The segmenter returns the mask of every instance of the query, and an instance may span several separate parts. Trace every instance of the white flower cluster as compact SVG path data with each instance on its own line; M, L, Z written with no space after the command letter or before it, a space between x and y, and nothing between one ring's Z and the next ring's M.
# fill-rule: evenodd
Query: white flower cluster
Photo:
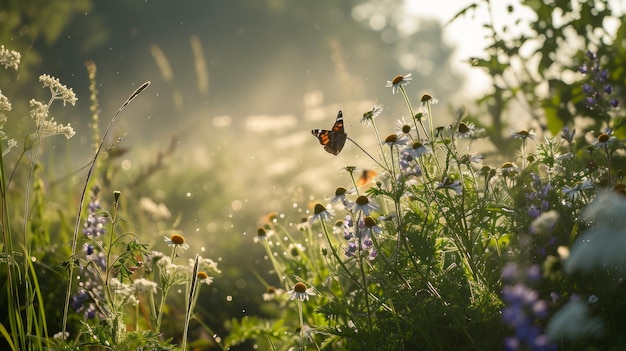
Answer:
M17 146L17 142L14 138L9 138L4 130L4 126L6 125L8 118L4 113L0 112L0 141L6 140L8 145L6 148L3 148L2 156L6 155L10 150ZM11 111L12 106L7 97L3 95L0 90L0 111Z
M61 134L66 136L68 139L75 135L75 132L69 123L66 126L58 123L52 118L48 119L49 111L48 107L49 106L33 99L30 101L31 113L30 111L31 117L35 120L37 131L34 135L35 138L40 138L42 139L49 136Z
M63 101L64 107L68 103L75 105L77 98L72 88L68 88L60 83L58 78L55 78L45 74L39 77L39 81L43 83L45 87L49 87L52 94L52 99L58 99Z
M6 68L12 68L16 70L18 69L20 63L21 55L19 52L12 50L5 49L4 45L0 45L0 64Z

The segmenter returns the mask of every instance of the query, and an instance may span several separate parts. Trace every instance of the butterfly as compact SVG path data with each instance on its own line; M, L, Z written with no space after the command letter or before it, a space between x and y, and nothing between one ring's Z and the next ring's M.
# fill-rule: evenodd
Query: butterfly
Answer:
M376 171L372 170L363 170L360 176L356 181L358 187L360 187L366 185L371 182L378 173Z
M319 129L315 129L311 131L313 135L317 137L320 143L326 151L334 155L338 155L344 146L347 139L347 135L344 130L344 127L342 111L339 111L335 122L331 130Z

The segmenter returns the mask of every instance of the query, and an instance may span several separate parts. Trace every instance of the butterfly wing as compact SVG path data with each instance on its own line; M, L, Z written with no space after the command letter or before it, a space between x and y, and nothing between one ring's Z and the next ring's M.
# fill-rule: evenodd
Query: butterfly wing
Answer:
M357 180L357 186L360 187L365 185L371 182L377 174L377 172L373 170L363 170L360 177Z
M318 129L312 130L312 134L317 137L321 145L323 145L325 150L330 153L337 156L344 146L347 139L347 135L344 129L343 116L341 111L339 111L334 126L333 124L332 130Z

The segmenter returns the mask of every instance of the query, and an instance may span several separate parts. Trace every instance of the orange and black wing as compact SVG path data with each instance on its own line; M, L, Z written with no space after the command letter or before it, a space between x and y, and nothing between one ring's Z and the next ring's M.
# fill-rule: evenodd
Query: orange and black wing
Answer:
M341 111L339 111L334 126L333 124L332 130L316 129L312 130L312 134L317 137L321 145L323 145L325 150L330 153L337 156L344 146L347 139L347 135L344 130L343 116Z

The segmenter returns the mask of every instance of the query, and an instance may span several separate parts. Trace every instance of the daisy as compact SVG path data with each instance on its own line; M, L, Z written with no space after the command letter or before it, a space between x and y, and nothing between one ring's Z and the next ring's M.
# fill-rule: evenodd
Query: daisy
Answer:
M362 119L360 121L361 124L368 125L383 112L383 105L375 105L372 110L363 113Z
M291 300L298 299L296 300L302 301L309 300L309 296L316 295L316 291L312 288L307 288L305 284L301 282L297 282L291 290L287 292L289 295Z
M412 80L410 72L409 74L403 75L398 75L394 77L391 81L387 81L385 87L391 87L392 89L392 93L394 94L403 86L408 84Z
M395 145L403 145L406 143L407 139L405 138L400 138L395 134L389 134L391 135L387 136L382 144L385 144L391 147L393 147Z
M378 209L378 206L374 203L370 202L370 201L367 196L363 195L360 195L356 200L354 204L352 209L356 212L358 211L362 211L363 215L368 216L373 212Z
M505 162L501 167L499 171L499 174L504 177L511 177L515 176L519 174L519 169L511 162Z
M337 187L335 191L335 195L330 199L331 203L334 204L338 202L344 202L346 198L347 189L343 187Z
M569 197L570 201L575 201L582 192L584 190L590 189L594 187L594 185L592 181L587 179L588 180L586 180L582 182L577 182L574 186L570 187L563 187L562 192Z
M272 236L274 232L271 230L267 230L263 227L259 227L257 230L257 235L254 239L255 244L257 242L266 241L268 237Z
M169 237L165 235L164 239L168 246L172 246L175 248L180 247L185 250L189 249L189 245L185 242L185 237L179 234L174 234Z
M319 219L322 221L325 221L331 219L334 214L333 210L329 209L328 209L323 205L319 203L317 203L314 208L314 215L311 217L310 222L312 223Z
M612 144L616 139L616 137L608 134L603 133L599 135L598 136L596 140L593 144L594 144L596 148L605 148Z
M369 235L378 234L382 233L382 228L378 226L376 220L370 216L366 216L363 221L363 231L366 236Z
M397 122L394 127L395 132L398 137L402 137L410 135L410 133L412 129L412 127L406 122L404 117L401 117L403 118L397 120Z
M199 271L196 276L199 282L209 285L213 282L213 278L209 276L206 272L202 271Z
M483 130L478 128L472 123L468 123L460 122L457 128L457 130L455 134L457 138L469 138L473 137L477 134Z
M535 140L537 134L532 131L520 130L520 131L512 133L511 136L515 139L520 139L524 140L529 139Z
M436 104L440 101L438 99L428 94L424 94L421 99L420 102L421 105L424 106L427 104Z
M407 147L402 150L402 153L410 156L414 159L418 158L430 152L430 149L424 145L424 144L418 141L414 141L411 145Z

